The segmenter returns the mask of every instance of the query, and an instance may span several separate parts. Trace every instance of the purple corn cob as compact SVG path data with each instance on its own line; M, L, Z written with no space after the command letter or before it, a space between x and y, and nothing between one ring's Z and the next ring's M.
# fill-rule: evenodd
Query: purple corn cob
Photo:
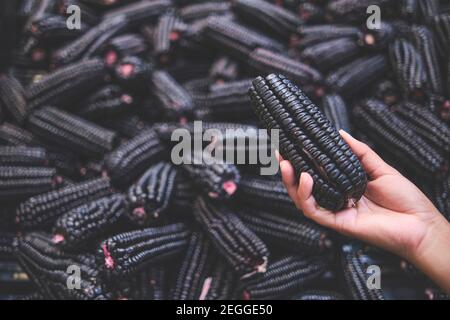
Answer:
M337 212L354 201L358 201L364 193L367 182L366 175L358 159L351 151L332 124L304 94L300 89L282 75L271 74L265 78L259 77L253 81L253 86L249 91L255 112L260 120L268 130L279 129L280 151L284 159L289 159L294 166L297 178L299 177L301 172L308 172L314 180L313 193L320 206Z
M19 205L16 212L16 222L22 227L27 229L47 226L54 222L58 217L79 206L102 197L111 193L111 188L109 180L99 178L71 185L52 191L35 196L30 198Z
M136 231L121 233L106 239L101 243L97 257L102 266L103 273L108 277L126 277L136 273L151 265L171 258L181 253L188 243L190 233L184 224L180 223L156 228L149 228Z
M105 234L125 215L126 209L125 198L120 194L113 194L113 195L98 199L78 207L64 214L56 221L53 233L53 242L56 244L65 248L75 248L87 243L88 241Z
M135 223L139 225L147 225L155 221L160 219L169 212L188 209L194 198L194 193L189 191L192 189L187 179L181 176L171 164L162 162L151 167L139 178L137 182L130 187L128 191L128 201L131 208L129 215L130 219Z
M105 161L107 170L114 184L121 186L127 186L147 169L151 165L163 159L164 155L164 148L161 143L156 134L151 128L143 131L137 136L121 145L106 156Z
M265 244L249 229L244 224L235 213L220 203L211 203L200 196L195 203L194 214L197 220L202 226L215 246L238 275L242 278L247 278L256 274L265 272L268 263L269 253Z
M29 119L29 124L30 130L43 139L64 148L71 148L85 155L96 156L101 156L114 148L116 141L116 134L95 124L68 113L52 107L45 107L34 112Z
M256 299L271 299L277 297L281 297L290 295L301 289L325 272L329 259L325 256L317 255L315 256L288 256L269 264L266 273L251 278L242 282L242 296L245 300Z
M25 92L22 86L16 78L0 75L0 109L6 110L13 120L18 124L22 124L27 116L28 110L27 102L25 98Z
M96 58L68 65L44 76L40 81L33 83L26 89L26 96L29 102L29 108L35 108L44 105L55 105L64 107L75 99L91 91L93 87L100 85L104 80L106 76L106 69L102 60Z

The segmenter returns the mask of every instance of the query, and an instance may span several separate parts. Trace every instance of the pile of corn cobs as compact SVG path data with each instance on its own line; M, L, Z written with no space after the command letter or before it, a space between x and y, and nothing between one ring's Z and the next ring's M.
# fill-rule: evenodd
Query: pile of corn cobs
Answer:
M0 103L0 299L320 299L444 299L449 298L412 265L386 252L338 235L304 218L291 202L278 176L261 176L258 165L234 165L221 161L176 165L171 163L171 134L177 127L193 131L193 120L203 120L203 128L254 130L258 124L252 109L248 92L254 77L271 73L283 74L301 88L338 128L345 129L374 148L381 156L421 187L444 215L450 219L450 180L447 173L450 150L450 4L443 0L288 0L282 1L244 0L225 1L129 0L26 0L2 2ZM381 23L376 30L366 28L367 6L376 4L381 8ZM381 266L382 289L368 289L369 265ZM81 10L80 28L68 30L68 19L73 23L71 4ZM186 155L192 161L198 154ZM73 277L75 269L81 277Z

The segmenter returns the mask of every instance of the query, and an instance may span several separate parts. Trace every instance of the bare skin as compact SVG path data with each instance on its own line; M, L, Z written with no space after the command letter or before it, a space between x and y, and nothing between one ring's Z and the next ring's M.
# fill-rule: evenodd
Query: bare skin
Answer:
M370 148L341 129L340 134L359 159L369 178L367 188L364 195L355 206L336 213L331 212L318 206L312 194L313 181L311 176L307 173L302 173L298 182L295 177L294 170L290 162L279 157L280 167L284 183L288 192L298 209L302 210L305 216L326 227L333 229L342 234L359 239L394 253L408 260L419 268L446 291L450 295L450 224L441 214L431 202L418 188L395 169L387 164Z

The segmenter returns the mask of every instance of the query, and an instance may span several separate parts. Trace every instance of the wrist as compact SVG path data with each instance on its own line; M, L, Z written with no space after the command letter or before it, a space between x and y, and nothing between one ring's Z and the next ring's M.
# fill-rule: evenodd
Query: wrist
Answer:
M427 260L432 256L438 254L440 250L445 249L445 245L450 242L450 224L443 216L439 215L438 218L434 219L428 223L427 231L425 236L417 247L411 252L410 259L412 263L419 264Z
M430 278L448 292L450 292L450 274L448 271L450 264L450 253L448 249L450 246L450 224L443 216L439 216L439 218L430 223L427 234L420 244L412 254L409 260L421 270Z

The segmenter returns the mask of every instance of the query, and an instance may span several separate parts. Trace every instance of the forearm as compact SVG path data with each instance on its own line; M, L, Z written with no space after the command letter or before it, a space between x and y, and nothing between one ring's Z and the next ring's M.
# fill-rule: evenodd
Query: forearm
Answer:
M450 295L450 223L443 218L440 222L431 229L427 238L418 249L411 261L438 285Z

